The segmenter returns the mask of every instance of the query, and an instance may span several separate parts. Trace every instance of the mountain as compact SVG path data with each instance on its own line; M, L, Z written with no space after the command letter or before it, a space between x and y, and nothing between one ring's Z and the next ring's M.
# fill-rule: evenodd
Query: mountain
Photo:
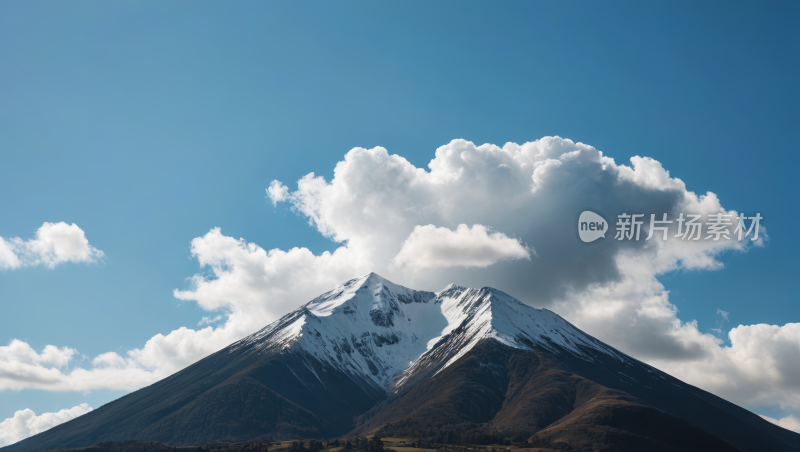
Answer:
M171 376L52 429L1 449L10 452L86 446L104 441L137 440L184 444L265 439L328 438L352 434L404 435L444 442L490 443L503 438L525 439L537 446L559 450L742 451L800 451L800 435L771 424L755 414L661 372L593 338L551 311L533 308L494 288L473 289L451 285L437 293L412 290L392 283L373 273L347 282L290 313L260 331Z

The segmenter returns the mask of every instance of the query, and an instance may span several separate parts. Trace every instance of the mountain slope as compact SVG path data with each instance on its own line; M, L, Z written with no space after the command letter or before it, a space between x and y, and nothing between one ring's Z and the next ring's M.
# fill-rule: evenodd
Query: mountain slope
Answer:
M528 437L533 445L561 449L567 444L574 450L723 451L737 451L731 444L687 422L649 405L625 392L608 388L561 369L551 360L531 351L515 349L492 340L485 340L434 378L419 384L378 411L371 417L363 415L361 425L353 433L386 436L432 437L441 442L462 443L480 442L474 438L486 433L509 437Z
M570 447L646 447L665 450L705 443L706 450L799 451L800 435L784 430L747 411L652 368L587 335L551 311L532 308L493 288L473 289L452 285L437 293L410 290L372 274L348 282L315 299L258 332L161 381L43 433L4 448L3 452L44 450L56 447L80 447L99 442L131 439L186 444L265 438L320 438L388 430L409 435L467 432L471 435L523 436L543 444L570 443ZM653 425L669 426L654 431Z

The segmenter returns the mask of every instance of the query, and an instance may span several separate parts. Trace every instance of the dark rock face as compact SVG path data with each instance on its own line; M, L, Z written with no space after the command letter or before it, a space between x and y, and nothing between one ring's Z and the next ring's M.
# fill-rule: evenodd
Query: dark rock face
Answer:
M387 313L380 309L375 309L370 311L370 315L373 322L376 326L381 326L385 327L394 326L393 320L394 316L394 311L390 310Z

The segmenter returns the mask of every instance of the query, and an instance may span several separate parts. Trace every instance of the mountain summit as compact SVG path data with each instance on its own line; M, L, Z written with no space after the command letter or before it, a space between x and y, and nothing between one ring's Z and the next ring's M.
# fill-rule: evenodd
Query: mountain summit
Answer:
M582 332L551 311L533 308L498 290L490 288L472 289L451 284L439 293L412 290L395 284L374 273L354 279L318 297L302 307L232 347L251 348L260 352L273 352L285 349L318 360L358 379L366 377L377 390L399 390L406 380L397 373L409 375L422 364L434 365L438 372L468 352L482 340L493 339L511 347L522 349L544 348L553 353L569 353L591 360L587 350L608 354L624 361L625 356Z
M492 287L477 289L450 285L438 293L408 289L372 273L342 284L251 335L165 379L119 399L78 418L3 449L9 452L88 446L101 441L138 440L184 444L265 439L322 438L354 434L403 435L450 443L483 444L514 437L544 448L577 450L750 451L800 451L800 435L773 425L750 412L663 373L595 339L549 310L533 308Z

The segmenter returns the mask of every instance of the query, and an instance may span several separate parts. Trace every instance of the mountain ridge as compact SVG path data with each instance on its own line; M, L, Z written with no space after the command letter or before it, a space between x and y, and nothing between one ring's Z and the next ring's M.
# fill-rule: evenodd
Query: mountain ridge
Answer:
M636 419L658 419L685 436L725 450L799 451L800 436L774 425L741 408L676 379L597 340L549 310L533 308L494 288L466 288L452 284L439 292L416 291L393 283L373 273L351 280L314 299L257 332L159 382L128 395L62 425L2 449L6 452L45 450L54 447L82 447L98 442L133 439L185 444L259 438L319 438L389 431L412 433L422 425L438 425L439 431L522 435L545 445L570 439L590 445L611 437L619 443L673 450L675 443ZM524 413L537 422L521 423L511 413ZM576 401L589 387L594 395L577 405ZM524 382L538 380L536 388Z

